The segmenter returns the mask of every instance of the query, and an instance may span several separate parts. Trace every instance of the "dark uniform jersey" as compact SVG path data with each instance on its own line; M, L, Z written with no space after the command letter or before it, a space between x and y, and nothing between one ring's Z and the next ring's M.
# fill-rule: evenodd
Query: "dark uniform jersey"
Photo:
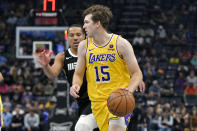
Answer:
M91 113L91 106L87 91L87 83L85 75L84 78L83 83L81 87L78 95L80 96L77 100L79 107L79 117L82 114L86 115ZM65 52L64 67L63 67L68 81L71 87L72 83L73 76L77 63L77 56L72 53L70 49L66 50Z

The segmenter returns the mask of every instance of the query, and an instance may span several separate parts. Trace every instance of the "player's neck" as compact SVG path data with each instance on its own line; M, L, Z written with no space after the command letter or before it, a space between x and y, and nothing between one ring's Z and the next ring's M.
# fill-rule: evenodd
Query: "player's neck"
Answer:
M70 48L71 52L75 55L77 56L77 50L72 48Z
M99 31L96 33L95 34L93 37L94 43L100 46L104 45L110 40L111 36L110 34L109 34L105 31Z

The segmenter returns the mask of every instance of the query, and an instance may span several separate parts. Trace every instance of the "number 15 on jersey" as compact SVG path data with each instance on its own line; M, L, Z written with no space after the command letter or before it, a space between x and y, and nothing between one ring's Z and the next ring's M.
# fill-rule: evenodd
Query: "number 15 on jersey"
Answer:
M94 69L95 69L96 77L96 82L99 83L103 83L111 81L110 80L109 66L102 66L98 67L100 66L95 66Z

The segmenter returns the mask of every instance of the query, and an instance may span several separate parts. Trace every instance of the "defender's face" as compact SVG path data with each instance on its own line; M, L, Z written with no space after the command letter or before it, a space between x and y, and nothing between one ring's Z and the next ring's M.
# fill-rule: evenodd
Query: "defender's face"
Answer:
M79 27L70 27L68 33L68 40L71 48L73 49L77 49L80 42L85 39L85 34L83 34L82 29Z
M92 14L87 14L89 15L86 15L84 19L84 23L83 27L85 30L86 34L88 37L92 37L94 33L97 28L96 27L96 23L93 22L92 18Z

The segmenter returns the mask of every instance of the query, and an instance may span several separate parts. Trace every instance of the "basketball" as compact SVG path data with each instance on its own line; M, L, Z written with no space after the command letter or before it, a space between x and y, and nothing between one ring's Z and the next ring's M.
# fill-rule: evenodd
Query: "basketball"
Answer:
M116 116L121 117L125 116L129 114L134 111L135 105L135 98L134 98L133 94L126 90L120 89L118 89L111 93L109 97L108 98L107 102L107 106L109 110L112 114Z

